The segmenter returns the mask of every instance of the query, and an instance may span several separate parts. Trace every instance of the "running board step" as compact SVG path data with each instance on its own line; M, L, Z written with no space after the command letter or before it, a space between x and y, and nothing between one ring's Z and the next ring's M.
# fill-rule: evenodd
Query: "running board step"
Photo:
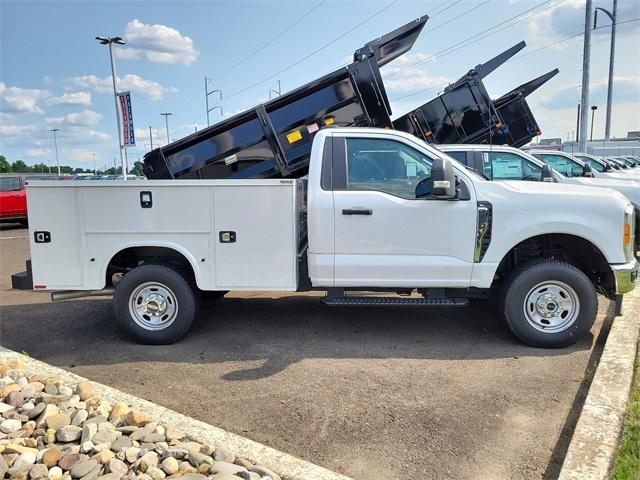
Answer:
M327 296L321 299L328 306L344 306L348 305L361 306L429 306L452 307L463 307L468 305L469 301L465 298L449 298L445 297L433 298L407 298L385 297L340 296Z

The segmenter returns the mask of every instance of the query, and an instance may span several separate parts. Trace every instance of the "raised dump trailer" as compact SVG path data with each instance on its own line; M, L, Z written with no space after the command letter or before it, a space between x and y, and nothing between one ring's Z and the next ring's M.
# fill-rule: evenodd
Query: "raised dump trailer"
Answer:
M558 73L557 69L518 87L494 101L486 90L482 80L527 45L523 41L486 62L475 67L457 81L446 87L445 92L434 99L398 118L393 123L395 129L408 132L430 143L441 144L468 143L484 143L505 144L517 147L524 145L540 134L540 129L526 101L525 97Z
M423 16L367 44L355 51L352 63L279 97L147 154L144 158L144 172L149 179L201 179L299 177L307 173L313 136L321 128L329 125L342 126L355 126L392 127L390 103L379 70L384 65L410 50L429 17Z

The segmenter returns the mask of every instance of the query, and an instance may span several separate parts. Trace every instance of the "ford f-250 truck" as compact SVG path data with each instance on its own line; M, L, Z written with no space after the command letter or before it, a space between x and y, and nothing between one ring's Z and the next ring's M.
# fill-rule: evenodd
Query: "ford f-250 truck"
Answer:
M639 265L633 255L634 233L633 208L623 195L604 189L551 183L491 182L408 133L367 128L321 128L312 144L308 179L285 179L94 182L33 182L28 188L33 289L67 291L53 293L54 299L112 294L116 318L140 343L163 344L176 341L188 331L196 315L200 292L209 291L222 297L228 290L328 291L323 300L327 305L420 306L465 306L470 298L497 299L510 330L522 341L536 347L564 347L577 341L592 327L597 311L597 291L620 302L622 294L634 289ZM64 211L49 208L51 204L65 204Z

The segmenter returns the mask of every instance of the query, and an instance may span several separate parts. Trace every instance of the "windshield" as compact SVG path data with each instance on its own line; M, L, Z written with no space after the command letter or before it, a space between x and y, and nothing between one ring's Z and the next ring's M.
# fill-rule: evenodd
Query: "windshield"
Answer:
M533 155L536 156L563 175L567 177L578 177L584 174L584 168L578 163L565 156L556 154L550 154L542 153Z

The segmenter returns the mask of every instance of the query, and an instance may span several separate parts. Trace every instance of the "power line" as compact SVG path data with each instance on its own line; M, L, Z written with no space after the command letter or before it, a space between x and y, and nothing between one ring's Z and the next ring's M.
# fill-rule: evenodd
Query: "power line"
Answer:
M215 80L229 73L267 47L273 43L306 18L323 5L328 0L322 0L303 15L296 20L264 44L239 61L223 72L213 77L212 80Z
M560 40L543 46L535 50L530 51L526 53L521 54L513 58L513 60L519 59L535 53L578 37L582 36L584 32L579 32L579 33L566 37ZM390 100L392 101L397 101L422 93L435 90L438 90L438 87L430 87L430 88L418 90L408 94ZM617 22L618 25L638 21L640 20L640 17L636 17L631 19ZM610 28L610 25L605 25L596 28L596 29L606 28ZM462 48L469 45L464 45L459 48ZM453 51L446 53L453 53Z
M550 2L552 0L546 0L538 4L491 27L469 37L434 54L430 57L406 66L383 77L384 78L389 78L409 69L422 64L433 61L438 57L440 57L464 47L468 46L467 42L477 38L480 40L513 26L531 17L565 2L566 0L562 0L544 9L526 16L515 22L503 28L482 37L482 35L495 29L500 26L526 14Z
M543 46L535 50L530 51L526 53L521 54L513 58L513 60L519 59L530 55L536 53L540 51L554 46L565 42L581 36L585 33L581 31L577 34L566 37L560 40ZM615 22L618 25L628 23L640 20L640 17L636 17L628 20ZM612 26L610 24L597 27L594 30L605 28L609 28Z
M485 1L471 8L464 11L458 15L452 18L441 24L440 24L433 28L429 29L427 33L431 33L458 19L476 9L490 2L492 0L485 0Z
M274 78L308 59L316 54L344 37L370 20L397 3L400 0L394 0L388 4L345 32L334 39L324 44L302 58L286 67L263 79L228 95L226 95L225 99L241 94L265 82Z
M439 15L449 9L461 2L463 0L457 0L450 3L448 2L444 2L437 7L436 6L436 10L441 5L449 3L445 8L430 15L430 18L434 18L435 16Z

